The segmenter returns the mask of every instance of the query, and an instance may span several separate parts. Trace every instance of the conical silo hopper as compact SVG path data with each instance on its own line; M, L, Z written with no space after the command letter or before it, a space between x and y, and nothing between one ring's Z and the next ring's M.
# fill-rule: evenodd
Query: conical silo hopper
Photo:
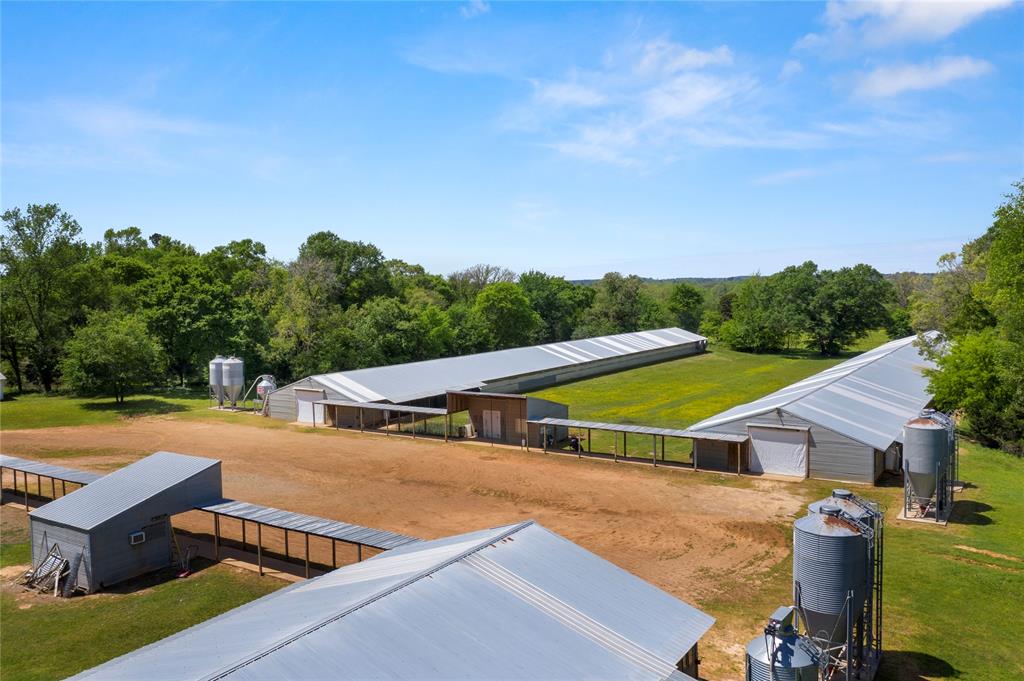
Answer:
M929 417L919 417L905 423L903 439L903 461L904 473L908 478L912 492L920 504L924 505L935 496L938 479L945 471L948 461L950 436L948 428L943 424Z

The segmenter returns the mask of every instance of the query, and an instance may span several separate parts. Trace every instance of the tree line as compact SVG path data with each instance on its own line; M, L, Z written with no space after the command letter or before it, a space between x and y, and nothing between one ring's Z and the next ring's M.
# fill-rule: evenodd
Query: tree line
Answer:
M311 374L420 360L674 325L698 332L733 349L758 353L803 348L826 356L843 352L870 331L884 327L893 338L935 328L953 342L933 383L939 407L966 409L974 429L991 443L1018 450L1022 417L1020 340L1020 244L1021 190L996 213L996 222L986 235L942 258L936 275L905 273L887 276L864 264L828 271L809 261L769 275L717 281L656 283L614 272L586 285L534 270L518 274L500 266L481 264L443 276L417 265L386 257L376 246L322 231L304 240L293 262L270 259L263 244L246 238L204 252L161 233L145 237L138 227L107 230L99 243L86 243L76 220L53 203L6 210L0 246L0 357L4 371L19 390L68 388L83 394L110 394L121 400L129 391L145 386L202 382L208 360L218 353L244 357L249 375L268 372L285 381ZM994 410L985 396L1000 395L1005 405ZM985 382L966 380L985 369Z

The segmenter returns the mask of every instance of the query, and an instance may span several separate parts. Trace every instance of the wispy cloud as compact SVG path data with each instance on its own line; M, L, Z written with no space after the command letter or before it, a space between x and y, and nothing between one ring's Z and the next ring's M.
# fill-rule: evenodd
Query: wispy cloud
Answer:
M890 97L911 91L929 90L945 86L956 81L978 77L988 74L993 68L989 62L967 56L943 57L929 62L918 64L902 64L881 66L859 77L855 90L857 95L870 98L881 98Z
M477 17L490 12L491 8L490 4L483 0L471 0L459 8L460 14L463 18L469 19Z
M916 42L931 42L945 38L986 14L1012 5L1012 0L992 0L909 2L902 0L884 0L876 2L853 2L829 0L822 18L825 28L822 32L805 34L794 46L798 49L830 49L847 50L861 48L878 48L896 44Z
M791 59L785 62L780 70L779 75L779 80L789 80L803 71L803 66L799 60Z
M754 184L763 185L778 185L819 176L825 173L824 168L818 168L807 167L803 168L798 168L782 171L765 175L754 179Z

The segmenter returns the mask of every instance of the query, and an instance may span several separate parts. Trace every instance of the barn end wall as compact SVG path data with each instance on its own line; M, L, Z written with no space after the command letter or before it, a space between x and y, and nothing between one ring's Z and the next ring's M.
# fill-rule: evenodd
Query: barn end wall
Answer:
M747 425L787 426L808 428L810 433L809 462L809 478L873 484L882 472L874 448L850 439L840 434L782 411L777 410L772 412L717 425L713 428L713 432L741 434L747 434ZM698 449L698 467L704 467L704 449ZM709 450L710 456L722 456L716 451Z
M268 413L270 417L292 422L297 421L295 389L302 388L323 389L327 399L340 399L345 400L350 398L339 394L327 388L311 377L307 377L278 389L267 398L268 406Z
M94 590L91 584L90 555L91 557L90 538L88 533L51 522L33 518L29 515L31 543L31 560L34 567L38 565L45 557L50 547L55 543L59 546L62 556L70 562L75 554L83 554L83 559L79 566L77 583L90 591Z

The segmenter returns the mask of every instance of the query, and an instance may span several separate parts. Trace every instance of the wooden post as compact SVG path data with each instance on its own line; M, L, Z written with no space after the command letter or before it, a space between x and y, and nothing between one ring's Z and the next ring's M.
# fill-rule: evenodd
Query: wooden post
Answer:
M66 484L64 480L62 480L62 496L66 495Z
M445 428L445 432L444 439L446 443L449 441L450 419L450 415L446 413L444 417Z
M587 449L588 453L591 453L592 449L591 444L591 428L587 428Z
M37 474L37 496L42 499L41 480L41 475Z
M28 473L24 471L24 482L25 486L24 493L25 507L27 512L29 510L28 491Z
M332 567L337 568L336 555L336 541L333 537L331 540L332 544Z
M664 434L661 438L661 459L664 463L665 459L665 438Z
M385 433L388 437L390 433L389 420L389 410L385 409L384 411L385 419Z
M304 533L305 543L305 576L308 580L310 576L310 567L309 544L309 532Z
M56 500L55 479L51 477L51 498Z
M242 548L243 552L247 550L246 531L246 527L245 520L243 519L241 520L242 538Z
M219 515L216 513L214 513L214 537L215 559L219 561L219 542L220 530Z
M360 562L362 561L362 544L357 544L357 561Z
M284 542L286 559L290 558L289 557L288 533L288 531L285 527L284 532Z
M364 432L364 428L363 409L361 406L359 409L359 416L360 432Z
M652 434L652 442L653 446L652 455L652 462L655 467L657 466L657 452L658 448L657 443L657 436Z
M542 427L542 442L543 450L546 454L547 450L547 444L548 440L547 433L547 426L545 423Z
M697 471L697 440L692 440L692 455L691 453L692 459L693 469Z
M263 576L262 555L261 527L263 525L257 521L257 555L259 576Z
M733 443L736 445L737 465L737 474L741 476L741 453L739 443Z
M414 440L416 437L416 413L410 413L411 419L411 424L412 436Z

